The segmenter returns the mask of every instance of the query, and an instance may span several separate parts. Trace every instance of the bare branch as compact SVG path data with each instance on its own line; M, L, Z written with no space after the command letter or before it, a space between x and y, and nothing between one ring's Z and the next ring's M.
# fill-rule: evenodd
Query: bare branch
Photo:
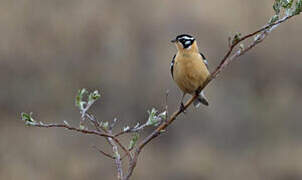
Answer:
M168 102L169 90L167 90L165 94L165 109L166 115L165 116L165 120L167 120L169 115L168 108Z
M107 133L111 135L112 136L106 139L108 142L112 147L113 151L115 155L115 162L117 167L118 173L118 177L123 177L123 173L121 165L121 160L122 160L120 155L118 151L118 149L116 143L119 145L128 157L130 159L131 159L131 155L129 151L128 151L124 145L122 145L120 141L113 135L112 134L111 130L108 130L102 126L100 124L95 117L86 113L86 115L90 121L92 121L97 129L100 130L100 129ZM116 123L116 120L115 121Z
M102 128L99 122L94 116L87 113L84 114L94 126L97 131L101 131L102 129Z
M293 15L289 16L286 16L279 20L274 23L268 24L266 25L262 28L252 33L246 35L238 40L238 41L231 45L229 49L223 58L220 63L215 70L211 75L211 79L217 78L215 77L226 67L225 63L230 56L233 50L237 45L243 41L256 35L269 29L273 28L273 29L278 25L290 19L291 18L295 16ZM237 55L236 57L238 57Z
M118 176L117 174L118 180L122 180L123 179L123 175L122 164L121 157L118 150L117 146L113 140L112 138L108 138L108 140L110 143L112 147L113 153L114 151L115 163L117 168Z
M116 142L114 143L117 143L127 155L129 158L130 159L131 159L131 155L130 153L124 145L122 145L122 143L117 139L115 135L112 134L111 130L109 130L100 125L100 124L94 116L90 115L87 112L86 115L90 121L92 121L97 129L100 130L100 129L106 133L112 135L110 136L111 140L110 141L108 137L107 140L111 146L112 144L112 142L109 142L112 140Z
M37 123L33 123L29 125L32 126L46 128L65 128L69 130L80 132L86 134L92 134L104 137L108 137L115 138L111 135L106 133L102 133L98 131L94 130L83 129L72 127L68 125L64 124L51 124Z
M85 113L86 117L94 124L96 129L100 131L100 129L107 133L111 135L111 137L106 138L107 142L111 145L114 155L113 157L115 161L116 166L118 174L117 175L118 179L121 180L123 176L122 164L121 160L122 160L117 147L116 143L120 144L119 145L125 152L128 155L126 156L130 156L130 154L127 150L125 151L125 147L120 143L118 139L115 138L112 134L111 130L107 130L105 127L101 126L99 122L97 120L93 115L89 115L88 113ZM105 153L99 150L103 155Z
M92 147L94 148L102 154L112 159L115 159L115 157L111 155L110 154L103 151L95 146Z
M141 131L146 127L151 125L147 125L146 123L144 124L143 124L139 126L136 127L136 126L132 128L128 127L130 128L128 129L124 131L124 130L115 134L114 137L118 137L124 134L137 132Z
M118 120L117 118L114 118L112 123L110 125L110 130L112 130L115 126Z

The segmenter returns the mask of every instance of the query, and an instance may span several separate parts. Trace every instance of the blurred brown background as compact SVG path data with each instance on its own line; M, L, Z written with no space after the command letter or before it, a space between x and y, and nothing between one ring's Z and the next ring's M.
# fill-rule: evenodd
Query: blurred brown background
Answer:
M203 1L158 0L150 1L129 0L125 1L95 0L43 0L1 0L0 5L0 118L0 179L11 180L95 179L114 180L116 174L113 162L95 151L93 145L110 149L104 141L91 136L84 136L60 129L48 129L26 128L20 120L20 112L34 112L34 117L45 122L61 122L65 120L74 125L78 124L79 114L74 105L74 98L78 88L100 89L103 97L92 109L100 120L120 119L122 125L128 124L135 125L137 121L144 122L147 118L147 110L153 107L163 108L165 90L170 89L169 102L170 111L177 109L181 94L171 77L169 66L176 49L169 41L180 33L188 33L194 35L198 41L200 49L207 57L212 71L227 49L227 37L237 32L246 33L253 31L265 24L273 14L272 5L274 0L266 1L255 0ZM301 36L302 26L301 17L296 17L278 28L260 45L236 61L206 88L206 93L210 101L210 106L195 110L191 108L174 123L166 133L146 147L142 154L132 179L169 179L218 180L223 179L242 180L259 180L263 179L292 180L302 179L302 135L301 127L302 85Z

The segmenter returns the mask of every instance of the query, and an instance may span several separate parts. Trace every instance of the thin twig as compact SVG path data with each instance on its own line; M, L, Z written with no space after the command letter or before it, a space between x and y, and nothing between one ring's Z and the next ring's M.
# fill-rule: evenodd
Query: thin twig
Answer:
M115 138L116 136L116 138L120 136L128 133L132 133L142 131L145 127L149 126L151 125L149 125L145 123L146 124L143 124L137 127L129 128L128 130L119 132L114 135Z
M132 157L129 151L119 140L120 139L115 138L117 137L112 137L112 138L123 150L127 155L129 158L130 159L132 159Z
M121 157L118 151L117 145L115 143L112 138L108 138L109 141L112 147L112 149L114 153L115 159L115 163L117 167L117 169L118 175L117 173L118 180L122 180L123 178L123 171L122 166Z
M130 159L131 159L131 155L130 153L124 145L122 145L122 143L117 139L115 135L112 134L111 130L108 130L102 126L100 126L100 125L94 116L90 115L87 112L86 115L90 121L92 121L95 125L95 126L99 131L100 129L106 133L111 135L110 138L116 142L122 149L127 155L129 158ZM112 145L112 142L110 142L108 143ZM108 139L107 139L108 141L110 140Z
M167 90L165 94L165 108L166 116L165 114L165 119L166 121L169 116L168 107L168 102L169 90Z
M254 36L259 33L264 31L274 26L284 22L293 17L295 16L293 15L290 16L286 16L279 20L274 23L268 24L266 25L262 28L252 33L248 34L245 36L239 39L238 41L231 45L229 49L223 58L220 62L220 63L215 70L211 75L212 78L216 78L216 76L227 66L222 66L229 57L233 50L238 44L247 39Z
M103 131L106 133L111 135L110 137L106 138L107 142L111 145L114 156L111 157L115 160L115 162L117 170L117 176L118 180L122 180L123 176L123 172L122 165L121 157L118 150L116 143L121 147L129 157L129 162L131 157L129 152L127 150L125 151L125 147L120 143L118 139L113 136L112 133L111 129L107 130L105 127L101 126L101 125L93 115L89 115L86 111L90 108L89 107L86 109L87 110L82 112L82 118L85 119L85 116L94 124L97 131ZM98 151L108 157L112 156L100 150Z
M108 137L113 138L115 137L111 135L106 133L102 133L98 131L94 130L90 130L77 128L69 126L70 125L62 124L48 124L34 123L36 124L31 124L31 126L47 128L65 128L69 130L80 132L86 134L92 134L104 137Z
M94 148L102 154L112 159L115 159L115 157L111 155L110 154L103 151L95 146L92 147Z
M113 122L110 124L110 130L112 130L115 126L118 120L117 118L114 118Z

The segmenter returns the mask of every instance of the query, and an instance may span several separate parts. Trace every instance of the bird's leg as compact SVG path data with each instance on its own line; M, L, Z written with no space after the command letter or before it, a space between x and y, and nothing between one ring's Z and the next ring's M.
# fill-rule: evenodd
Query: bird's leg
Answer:
M180 104L180 111L184 113L185 113L185 108L183 102L183 100L186 94L184 93L183 93Z

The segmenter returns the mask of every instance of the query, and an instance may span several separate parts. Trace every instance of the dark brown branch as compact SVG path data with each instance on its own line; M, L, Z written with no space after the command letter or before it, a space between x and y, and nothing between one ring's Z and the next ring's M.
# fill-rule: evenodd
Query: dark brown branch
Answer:
M229 49L217 67L199 89L200 91L204 89L211 81L215 79L228 64L236 58L242 55L251 49L264 40L264 39L272 29L281 23L293 17L295 15L290 15L292 16L286 16L283 18L279 20L274 23L268 24L262 28L252 33L248 34L241 38L233 44L229 44ZM173 123L173 122L178 116L180 114L190 106L197 97L197 95L194 95L186 102L183 109L181 110L179 109L173 113L167 121L161 122L163 123L159 126L148 136L140 143L133 156L133 158L130 164L127 175L125 176L124 180L128 180L131 176L135 167L136 167L138 157L141 151L145 146L147 144L153 139L160 135L162 131L166 129L167 127ZM242 42L247 39L253 37L260 33L261 33L259 37L254 40L247 48L238 50L238 51L231 56L231 54L235 47L241 42Z
M237 45L243 41L256 35L277 25L284 22L293 17L295 16L293 15L289 16L286 16L283 18L279 20L274 23L268 24L264 26L264 27L252 33L248 34L241 38L236 42L229 47L229 49L223 58L220 62L220 63L215 70L211 75L212 78L216 78L216 77L224 67L223 66L223 65L229 57L231 54L233 50Z
M110 154L103 151L95 146L92 147L94 148L98 151L105 156L110 158L111 159L115 159L115 157L111 155Z
M46 124L34 123L36 124L31 124L31 126L47 128L65 128L69 130L80 132L86 134L92 134L104 137L106 137L115 138L111 135L106 133L102 133L98 131L94 130L90 130L77 128L69 126L65 124Z
M129 158L130 159L132 159L130 152L127 148L123 145L122 144L116 137L111 138L120 146L127 155Z

